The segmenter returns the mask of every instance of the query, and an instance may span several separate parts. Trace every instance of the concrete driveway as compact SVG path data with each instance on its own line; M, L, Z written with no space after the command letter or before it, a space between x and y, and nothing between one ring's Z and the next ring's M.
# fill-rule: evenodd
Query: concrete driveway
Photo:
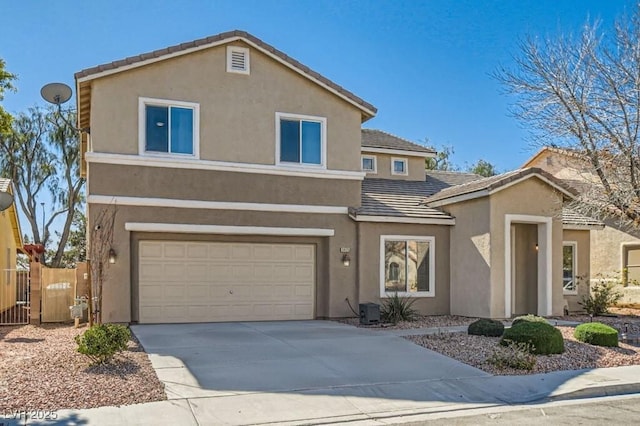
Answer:
M423 348L406 340L383 331L367 330L328 321L287 321L283 322L260 322L153 325L135 325L132 329L149 355L160 380L165 383L169 399L230 395L247 392L304 392L316 390L342 388L389 384L394 385L455 378L459 379L490 376L484 372Z

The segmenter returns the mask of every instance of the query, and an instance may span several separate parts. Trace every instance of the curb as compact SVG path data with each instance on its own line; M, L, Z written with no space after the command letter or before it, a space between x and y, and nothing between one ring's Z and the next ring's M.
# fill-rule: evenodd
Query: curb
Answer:
M589 398L612 396L640 393L640 383L628 383L624 384L600 385L591 387L587 387L558 395L553 395L546 398L545 400L550 402L555 401Z

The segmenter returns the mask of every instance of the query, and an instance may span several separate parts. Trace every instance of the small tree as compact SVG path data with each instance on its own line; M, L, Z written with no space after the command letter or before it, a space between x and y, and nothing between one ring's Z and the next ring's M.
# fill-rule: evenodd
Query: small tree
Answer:
M498 174L498 172L495 165L483 159L479 159L476 163L468 167L466 171L485 177L490 177Z
M0 101L4 100L4 93L7 91L15 91L16 89L13 83L17 78L17 76L7 71L5 67L5 61L0 57ZM0 104L0 133L9 133L12 121L12 117Z
M89 241L88 258L90 266L91 278L91 289L92 293L91 297L90 326L95 318L95 323L102 324L102 307L103 285L108 272L110 252L113 247L114 229L116 215L117 211L115 205L110 205L100 209L92 223L92 227L89 231Z

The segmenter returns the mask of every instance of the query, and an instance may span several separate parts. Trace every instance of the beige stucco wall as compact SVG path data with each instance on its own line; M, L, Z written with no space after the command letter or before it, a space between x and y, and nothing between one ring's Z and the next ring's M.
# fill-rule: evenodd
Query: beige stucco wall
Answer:
M364 149L362 155L372 156L376 156L377 169L377 173L367 173L367 177L372 178L405 180L418 181L424 181L426 177L425 166L425 158L421 157L397 155L390 155L378 153L366 152ZM391 173L391 164L392 158L404 159L408 159L408 175L395 175Z
M583 230L563 230L563 242L577 242L577 259L576 276L581 278L578 280L577 295L565 294L564 298L567 303L569 311L582 311L582 307L578 304L582 299L582 297L587 295L589 290L588 284L591 276L590 260L591 244L589 235L595 231Z
M552 311L554 315L562 313L564 303L562 292L562 224L561 219L562 195L537 178L533 177L504 189L490 196L491 220L491 236L494 243L491 247L491 316L495 318L505 317L505 224L506 214L532 215L552 218Z
M104 286L103 316L104 321L117 322L128 322L137 319L131 304L135 304L137 289L136 249L138 241L144 238L218 241L275 242L296 242L316 244L318 260L316 291L316 317L344 317L353 315L344 300L347 296L352 301L357 300L356 287L356 268L354 263L348 267L342 265L340 247L350 248L352 258L357 256L355 224L347 215L328 214L272 213L263 212L133 207L117 206L113 248L118 254L117 264L108 266L107 277ZM335 229L335 237L278 237L163 234L132 233L124 229L126 222L146 222L248 226L258 226ZM94 224L99 213L106 206L91 204L88 210L89 220Z
M355 207L360 206L360 181L312 178L201 170L98 164L91 164L90 169L90 178L88 182L88 194L95 195L172 198L176 199L214 201L291 204Z
M275 113L280 112L327 117L327 169L360 171L360 135L361 113L357 108L251 47L250 53L251 75L226 73L226 46L219 46L98 79L92 82L91 119L91 137L92 151L109 153L138 154L138 97L146 97L200 103L200 159L275 165Z
M594 230L591 234L591 269L594 275L599 274L606 275L619 274L623 266L623 244L628 243L634 244L635 243L640 244L640 238L634 234L633 230L623 229L619 229L619 225L614 222L609 222L605 228L601 230Z
M491 288L490 283L491 251L493 238L490 234L490 217L489 198L482 198L446 206L445 210L456 218L456 224L451 229L451 262L450 266L451 284L451 294L450 309L452 314L467 316L490 317L490 310Z
M420 236L433 236L435 240L435 297L418 297L412 306L422 314L439 315L449 313L450 299L450 280L449 267L450 263L449 226L438 225L398 224L358 222L358 229L359 246L358 253L358 303L365 303L370 302L381 303L380 292L381 287L380 276L380 263L381 259L380 236L385 235Z
M16 251L17 249L11 224L9 210L0 212L0 312L15 305L16 299L16 275L14 271L5 271L8 270L15 270L16 266Z

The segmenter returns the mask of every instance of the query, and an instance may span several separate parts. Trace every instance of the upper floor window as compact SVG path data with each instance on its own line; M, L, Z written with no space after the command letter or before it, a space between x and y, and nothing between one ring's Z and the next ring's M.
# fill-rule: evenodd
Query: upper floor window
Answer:
M145 98L139 98L139 133L140 153L153 154L172 154L198 157L198 137L199 105L194 103Z
M368 155L363 155L361 156L362 166L362 170L368 173L376 173L377 171L376 156Z
M391 174L394 175L408 175L408 168L407 159L405 158L392 158L391 165Z
M325 166L326 146L326 118L287 114L280 113L276 113L276 147L278 163L323 166Z

